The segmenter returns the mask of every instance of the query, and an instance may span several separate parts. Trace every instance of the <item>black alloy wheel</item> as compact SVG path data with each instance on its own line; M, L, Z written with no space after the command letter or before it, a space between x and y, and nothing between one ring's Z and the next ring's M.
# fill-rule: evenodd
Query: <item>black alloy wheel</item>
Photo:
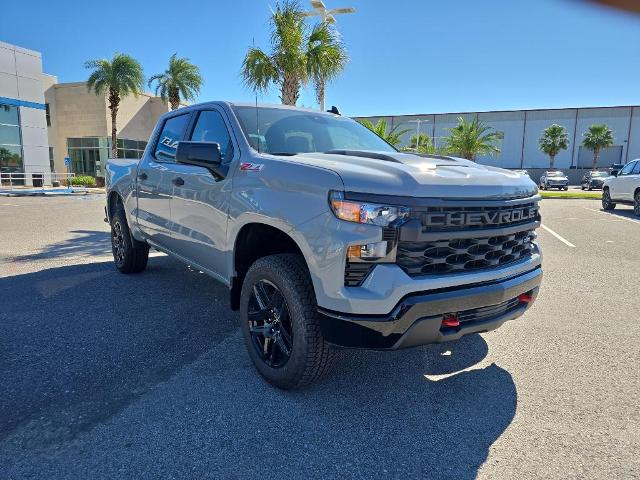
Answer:
M271 368L281 368L288 362L293 346L293 332L290 313L285 298L276 285L263 278L254 284L248 308L248 325L252 340L252 344L262 361Z
M114 220L112 223L112 251L115 263L118 268L122 268L125 262L125 252L126 248L125 241L122 224L119 220Z
M609 190L608 188L603 190L602 199L602 206L604 210L613 210L616 206L616 204L612 201Z

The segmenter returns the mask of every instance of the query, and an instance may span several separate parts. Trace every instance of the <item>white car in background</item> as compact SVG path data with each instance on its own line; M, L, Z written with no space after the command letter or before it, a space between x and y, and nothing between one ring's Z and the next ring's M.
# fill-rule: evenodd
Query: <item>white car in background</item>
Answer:
M553 188L557 188L559 190L568 190L568 186L569 182L568 178L563 172L558 170L559 171L547 171L540 177L539 186L541 190L545 190Z
M640 159L636 159L626 164L621 170L605 180L603 186L602 205L604 210L613 210L617 203L634 206L634 214L640 217Z

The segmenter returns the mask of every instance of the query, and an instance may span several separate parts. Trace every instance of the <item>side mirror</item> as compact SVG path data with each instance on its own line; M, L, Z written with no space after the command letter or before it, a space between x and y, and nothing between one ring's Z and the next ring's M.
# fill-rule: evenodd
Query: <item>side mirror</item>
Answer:
M618 170L613 170L610 172L610 176L611 175L615 177L617 177L619 172Z
M203 167L208 169L218 176L225 177L220 168L221 164L221 155L219 143L208 142L180 141L177 146L176 153L176 163L185 164Z

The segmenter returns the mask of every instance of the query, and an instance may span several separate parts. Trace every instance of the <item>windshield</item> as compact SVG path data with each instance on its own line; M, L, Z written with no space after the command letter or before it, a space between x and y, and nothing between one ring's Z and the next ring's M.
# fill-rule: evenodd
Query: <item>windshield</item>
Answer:
M352 119L327 114L277 108L261 107L244 107L234 106L233 110L238 118L243 132L253 148L265 153L290 155L299 153L316 152L327 152L333 150L363 150L383 152L396 152L396 150L371 131Z
M591 175L593 177L607 177L608 175L608 173L604 172L592 172Z
M547 172L547 176L550 177L564 177L564 175L562 172L558 171L554 172Z

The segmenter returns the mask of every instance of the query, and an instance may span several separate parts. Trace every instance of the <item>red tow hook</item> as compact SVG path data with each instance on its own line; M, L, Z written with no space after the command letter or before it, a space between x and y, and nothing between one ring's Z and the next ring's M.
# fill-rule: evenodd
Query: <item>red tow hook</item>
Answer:
M442 327L458 327L460 324L460 322L457 314L445 314L443 317L442 323Z
M531 294L527 293L524 293L518 296L518 301L522 303L530 303L533 301L533 297Z

